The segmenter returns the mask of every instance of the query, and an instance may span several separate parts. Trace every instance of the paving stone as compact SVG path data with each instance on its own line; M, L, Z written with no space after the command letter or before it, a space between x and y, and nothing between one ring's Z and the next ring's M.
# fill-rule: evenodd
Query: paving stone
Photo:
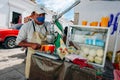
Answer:
M12 71L7 73L0 76L0 80L25 80L25 77L15 70Z
M22 67L16 70L19 72L24 76L25 74L25 67Z
M13 70L15 70L13 68L5 65L3 66L1 66L0 69L0 75L4 74ZM1 79L0 78L0 80L1 80Z
M25 71L25 65L26 64L22 63L21 64L13 66L13 68L19 72L23 75L24 75Z
M26 64L23 63L13 66L13 68L18 69L23 67L24 69L25 65Z
M21 51L21 48L9 49L2 49L1 47L0 52L0 80L25 80L24 73L25 64L23 63L25 56L24 51Z

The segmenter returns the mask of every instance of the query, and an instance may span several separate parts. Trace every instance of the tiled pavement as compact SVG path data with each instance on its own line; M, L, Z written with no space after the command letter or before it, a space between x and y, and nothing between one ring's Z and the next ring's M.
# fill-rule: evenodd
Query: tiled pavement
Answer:
M21 48L9 49L4 49L0 48L0 80L25 80L24 73L25 64L23 63L25 56L24 51L21 51Z

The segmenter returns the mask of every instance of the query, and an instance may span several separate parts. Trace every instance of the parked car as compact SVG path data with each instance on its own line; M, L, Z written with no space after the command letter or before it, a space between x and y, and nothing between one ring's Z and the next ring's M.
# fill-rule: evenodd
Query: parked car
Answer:
M0 29L0 41L3 45L4 47L9 49L14 48L16 47L15 43L17 35L18 35L19 30L23 24L17 24L13 26L9 29Z

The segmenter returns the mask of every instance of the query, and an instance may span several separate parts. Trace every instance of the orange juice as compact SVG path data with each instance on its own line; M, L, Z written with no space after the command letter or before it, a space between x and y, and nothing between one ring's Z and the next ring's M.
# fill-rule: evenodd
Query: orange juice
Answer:
M55 49L55 46L53 45L42 45L41 47L41 51L43 51L53 53Z
M102 17L101 20L101 27L107 27L108 25L109 17Z
M87 21L82 21L82 25L85 26L87 25Z
M98 22L96 21L92 22L91 21L90 26L98 26Z

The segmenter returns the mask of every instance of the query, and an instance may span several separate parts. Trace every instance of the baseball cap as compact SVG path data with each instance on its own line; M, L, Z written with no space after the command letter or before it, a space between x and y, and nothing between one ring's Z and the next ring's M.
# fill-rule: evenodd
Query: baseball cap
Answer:
M37 4L34 9L35 12L39 14L46 13L43 6L38 4Z

